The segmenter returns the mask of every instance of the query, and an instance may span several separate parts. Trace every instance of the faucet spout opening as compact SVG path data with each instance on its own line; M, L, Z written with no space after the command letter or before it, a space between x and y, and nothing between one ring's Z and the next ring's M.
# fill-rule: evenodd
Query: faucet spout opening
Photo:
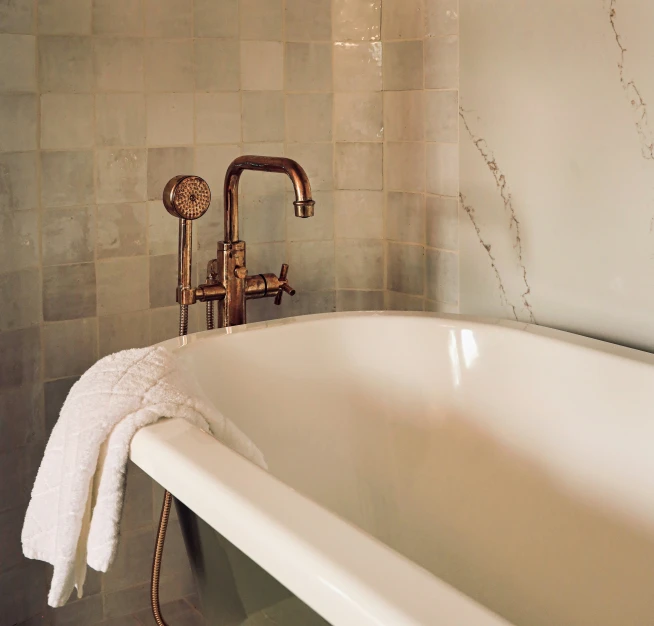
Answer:
M313 217L314 213L315 201L311 200L294 201L293 203L296 217L304 218Z

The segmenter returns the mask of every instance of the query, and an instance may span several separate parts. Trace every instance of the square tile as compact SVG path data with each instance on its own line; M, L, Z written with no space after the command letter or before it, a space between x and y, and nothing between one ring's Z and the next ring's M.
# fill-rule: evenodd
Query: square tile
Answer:
M161 200L155 200L148 203L149 254L157 256L176 253L178 245L179 221L169 214L165 209ZM197 227L201 224L196 221L193 225L193 230L196 231ZM194 232L194 238L196 245L198 232Z
M93 88L93 66L92 41L90 37L41 36L38 41L39 53L39 84L42 92L54 91L61 92L91 92Z
M384 188L390 190L417 192L425 191L425 144L421 142L389 142L384 145Z
M121 538L115 560L110 571L104 576L103 587L106 592L112 592L132 587L148 582L150 574L150 559L154 537L153 528L126 533Z
M382 4L382 40L421 39L424 35L424 29L423 0L384 0Z
M238 40L200 39L195 41L195 83L197 91L239 91L241 83L241 69L240 45Z
M150 317L148 309L112 315L99 317L99 358L123 350L150 346ZM148 547L152 551L152 546Z
M33 35L3 34L0 38L0 92L35 92L37 87L36 76L36 39Z
M103 149L96 151L97 170L96 175L96 189L97 201L100 203L135 202L146 200L146 151L142 149Z
M425 243L425 198L423 194L396 192L388 192L386 198L386 238L390 240L412 243Z
M334 95L335 101L334 109L335 139L339 141L380 141L384 134L382 92L356 93L338 93Z
M241 41L240 46L240 66L241 86L243 90L263 91L268 90L282 90L284 81L283 46L281 42L256 41Z
M193 2L186 0L145 0L145 36L152 37L189 38L193 36L193 17L192 12Z
M359 43L337 42L334 46L333 54L334 72L333 82L335 92L382 91L382 44L378 42L366 43Z
M384 289L384 243L379 240L348 240L336 242L336 284L339 289Z
M254 91L250 92L243 92L242 96L243 118L243 140L249 142L284 141L285 129L284 93L280 91Z
M177 336L179 327L179 305L150 309L151 339L152 344L167 340Z
M384 291L378 291L342 290L336 292L336 301L337 311L375 311L384 310Z
M311 142L332 141L333 95L330 93L292 93L286 95L286 137L288 142L299 142L304 141Z
M194 0L194 35L198 37L237 38L239 35L239 0L221 0L219 3L214 0Z
M427 143L427 192L434 194L448 196L458 196L459 190L459 155L458 144Z
M458 91L425 91L425 137L427 141L454 143L458 142L458 124L459 120L458 99Z
M387 246L387 288L392 291L422 296L424 291L424 260L425 252L422 246L390 242Z
M2 270L10 272L39 266L39 215L37 209L12 213L0 213L0 266Z
M382 191L365 191L361 190L351 191L334 191L335 234L339 238L349 238L360 239L383 238L384 234L383 212L384 200Z
M356 189L381 190L383 186L383 148L381 143L337 143L335 149L335 185L337 189Z
M40 35L86 35L91 34L92 0L38 0L38 31Z
M115 38L94 38L94 55L95 83L98 91L139 92L143 91L144 59L144 40L135 38Z
M393 311L423 311L425 308L425 299L421 296L414 296L396 292L394 291L387 291L385 294L386 298L385 309Z
M293 297L289 298L285 296L280 307L281 311L281 317L289 317L321 313L336 312L336 294L334 290L329 291L307 292L299 292Z
M286 41L296 42L311 41L331 41L332 35L332 4L331 0L285 0L285 35Z
M384 95L384 136L387 141L424 141L424 91L386 91Z
M216 146L197 146L195 149L195 172L205 180L209 185L212 192L212 207L209 212L215 212L220 207L222 200L222 190L224 181L225 173L232 160L241 155L242 151L240 145L236 144L227 144Z
M161 201L164 188L168 181L175 176L188 174L193 171L193 148L150 148L147 153L147 196L149 200L157 200Z
M128 532L139 529L151 528L153 523L158 523L159 517L153 517L153 490L154 482L151 477L129 460L126 468L127 472L125 490L125 495L120 523L121 531ZM135 315L143 315L139 312L127 314L132 320L136 320Z
M6 0L0 4L0 33L17 33L32 34L34 21L34 0Z
M297 144L288 144L287 149L287 156L297 161L305 170L308 176L313 190L317 191L326 190L331 190L333 186L333 148L332 144L306 143L299 143Z
M244 194L240 203L240 236L243 240L254 243L279 242L285 240L285 194L272 192L258 195L252 195Z
M460 313L458 304L453 304L433 301L429 300L425 300L425 306L424 310L431 312L451 314L456 314Z
M145 118L145 97L140 94L97 94L95 98L95 140L98 146L141 146L145 144L146 127Z
M144 203L132 204L126 203L124 204L111 204L98 206L97 213L97 239L96 246L98 259L144 255L147 254L147 235L146 208Z
M26 384L38 381L41 375L41 353L40 330L38 326L0 333L0 389L5 389L22 386Z
M457 253L440 250L430 249L428 248L426 252L426 295L431 300L453 304L458 304L459 280L459 258Z
M245 40L278 41L282 39L283 14L282 7L283 3L282 0L240 0L240 38Z
M0 152L0 212L12 212L29 209L36 208L38 203L37 186L33 184L37 174L37 152L27 152L5 153Z
M285 90L290 91L317 91L328 92L332 91L332 59L331 44L323 43L285 43Z
M167 94L151 94L147 96L146 103L147 140L148 146L179 146L193 143L193 93Z
M438 37L446 35L456 35L459 31L459 0L425 0L426 24L426 35L432 37Z
M94 200L93 167L93 151L61 151L59 152L44 152L40 153L41 161L41 191L43 207L59 207L91 204Z
M149 309L148 285L149 273L148 257L142 256L104 260L97 263L96 269L97 277L97 299L98 315L102 316L134 311Z
M69 320L96 316L96 272L94 263L84 263L84 264L43 267L43 318L45 322Z
M423 41L399 41L397 42L388 42L383 44L383 90L388 91L415 90L423 89Z
M459 250L458 224L458 198L448 198L436 196L427 196L426 201L426 241L427 245L435 248L450 250Z
M194 90L194 74L193 43L191 39L184 40L172 39L150 39L145 41L145 78L146 90L150 92L190 92Z
M165 307L174 305L176 301L177 275L177 254L169 254L171 255L154 256L150 257L149 274L149 286L150 304L151 308Z
M42 219L42 245L43 265L46 266L73 263L84 263L94 261L95 243L95 222L93 209L87 206L86 208L64 209L54 209L44 213Z
M102 601L102 596L96 595L81 598L59 608L52 610L52 615L53 625L58 626L86 626L91 624L95 625L99 624L102 619L103 614Z
M195 113L196 117L195 132L195 143L200 144L233 143L241 141L241 97L239 93L196 93L195 98Z
M314 242L292 242L289 246L289 263L293 271L293 285L299 292L310 291L317 291L334 289L335 281L335 247L333 241L316 241Z
M41 148L48 149L63 149L90 148L94 145L93 96L85 94L53 94L41 95Z
M45 408L45 427L46 435L49 436L59 417L61 409L72 387L80 377L71 377L47 382L43 386L44 390ZM87 591L85 583L84 588L85 594Z
M6 332L40 324L42 307L39 285L41 278L38 268L34 268L0 274L0 332Z
M355 42L368 41L376 41L380 39L381 17L381 0L372 0L365 2L352 2L352 0L333 0L333 41L344 42L351 41Z
M457 89L459 82L459 47L458 36L453 35L444 37L430 37L425 40L424 59L424 85L426 89Z
M0 151L24 151L37 149L37 99L35 95L22 94L0 95Z
M43 327L44 367L44 378L51 379L82 375L97 359L97 322L96 318L91 318L48 324Z
M134 36L143 34L143 0L93 0L93 30L94 34L111 35Z
M332 240L334 236L334 207L333 196L334 192L319 191L312 194L316 204L316 210L314 216L310 218L298 218L295 214L294 208L292 203L295 198L293 193L286 193L286 240L291 241Z
M0 453L0 473L4 478L0 487L0 499L2 503L0 510L5 511L26 506L43 455L45 444L36 440L32 445L10 450L4 453ZM42 589L44 595L42 600L45 604L45 589Z

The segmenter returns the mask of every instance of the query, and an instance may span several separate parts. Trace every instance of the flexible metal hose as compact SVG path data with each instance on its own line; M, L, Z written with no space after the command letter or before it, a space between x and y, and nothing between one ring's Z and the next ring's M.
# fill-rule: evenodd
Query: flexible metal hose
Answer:
M207 330L211 330L214 329L214 302L210 300L206 302L206 322Z
M153 559L151 581L151 605L154 618L157 626L168 626L161 614L159 590L161 566L166 533L171 510L172 500L172 494L166 490L164 496L155 546L155 550ZM188 332L188 305L180 305L179 336L185 336ZM207 323L210 321L207 315Z

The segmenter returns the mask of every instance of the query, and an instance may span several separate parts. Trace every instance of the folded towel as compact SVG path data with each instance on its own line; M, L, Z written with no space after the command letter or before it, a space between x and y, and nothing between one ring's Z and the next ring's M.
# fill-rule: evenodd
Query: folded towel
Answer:
M180 417L206 431L211 431L219 440L259 465L266 467L262 455L250 440L230 422L204 397L197 384L182 372L174 355L161 346L119 352L102 359L89 369L71 389L50 437L35 481L22 532L23 551L26 557L45 561L55 566L47 603L54 607L63 606L76 586L81 598L87 565L106 573L116 553L130 441L138 429L163 417Z

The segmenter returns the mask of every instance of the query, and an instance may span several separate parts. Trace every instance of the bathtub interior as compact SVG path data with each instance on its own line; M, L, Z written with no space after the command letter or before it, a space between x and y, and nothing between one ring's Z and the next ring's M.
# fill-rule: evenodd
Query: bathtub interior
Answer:
M648 451L654 438L652 366L526 333L490 325L441 320L428 317L354 316L315 319L224 335L204 335L178 353L220 410L242 428L264 452L271 474L341 516L516 625L607 626L654 623L654 498L654 464Z

